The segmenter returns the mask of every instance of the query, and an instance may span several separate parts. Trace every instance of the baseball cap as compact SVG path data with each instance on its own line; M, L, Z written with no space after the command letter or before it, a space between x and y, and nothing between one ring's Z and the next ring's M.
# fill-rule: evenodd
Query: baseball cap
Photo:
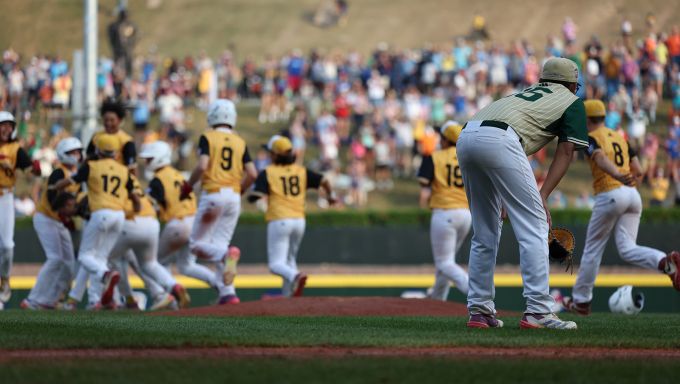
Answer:
M456 143L460 134L462 130L462 126L458 122L449 120L441 127L440 132L442 136L452 143Z
M101 134L97 136L95 144L98 150L105 152L115 152L120 150L120 141L117 136L109 134Z
M283 155L292 150L292 145L291 141L287 138L283 136L279 135L275 135L271 137L266 146L266 149L275 154L279 155Z
M542 70L541 79L567 82L572 83L578 83L578 69L575 63L569 59L552 57L544 65Z
M604 104L601 100L595 99L589 99L584 102L587 117L606 117L606 112Z

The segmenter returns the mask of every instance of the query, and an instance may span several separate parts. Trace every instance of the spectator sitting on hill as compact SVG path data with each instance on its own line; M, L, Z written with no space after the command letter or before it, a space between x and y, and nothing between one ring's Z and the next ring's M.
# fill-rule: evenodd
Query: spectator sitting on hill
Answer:
M666 199L670 183L669 179L664 176L664 171L663 167L657 167L656 174L654 178L650 182L650 186L652 190L652 198L649 205L656 207L661 207Z

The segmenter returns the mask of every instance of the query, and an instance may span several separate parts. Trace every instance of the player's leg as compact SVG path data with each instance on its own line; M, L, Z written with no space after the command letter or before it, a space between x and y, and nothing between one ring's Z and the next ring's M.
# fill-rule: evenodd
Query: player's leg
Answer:
M46 261L41 268L37 276L36 281L29 294L26 300L22 303L22 307L26 307L31 308L33 305L38 306L50 307L55 305L56 298L57 279L61 278L62 261L67 257L62 255L63 248L61 242L61 231L64 230L68 236L68 230L60 223L40 213L36 213L33 218L33 225L46 257Z
M450 288L451 278L447 272L450 272L454 265L453 259L456 243L456 232L452 220L451 210L434 209L431 216L430 237L435 269L435 283L431 295L431 299L446 301Z
M469 278L467 272L459 265L457 260L459 251L466 239L471 229L471 214L469 209L458 209L454 211L453 219L455 226L456 234L456 240L455 251L453 259L454 267L451 274L451 278L458 290L467 296L469 289Z
M488 174L484 162L484 155L499 156L487 148L483 153L482 149L488 147L476 145L477 134L461 135L461 143L466 145L461 146L458 153L466 194L470 204L470 210L476 213L472 218L473 234L468 268L469 276L468 309L471 315L495 315L495 305L493 301L495 296L494 277L494 272L502 222L500 218L501 212L501 202L493 182Z
M15 223L14 200L13 194L6 191L0 197L0 209L3 213L2 221L0 219L0 301L7 302L11 298L10 277L14 254L14 229Z
M100 237L97 240L97 247L94 254L95 260L103 266L103 273L95 275L98 279L91 279L90 292L101 295L100 300L102 305L108 305L113 298L114 289L119 278L115 273L108 270L108 259L122 232L125 219L125 214L121 211L102 210L94 213L103 213L100 217L98 223Z
M289 221L285 219L281 220L270 221L267 226L267 246L268 264L270 272L283 278L284 282L292 283L297 275L297 270L289 267L287 262L287 258L289 253L290 235L293 229ZM290 296L292 292L282 292L284 296Z
M615 239L617 248L622 258L627 262L640 267L658 271L659 269L659 262L666 257L665 253L659 250L648 247L638 245L636 244L642 208L642 202L639 193L635 188L629 187L628 186L620 189L624 190L630 203L627 210L620 216L615 228Z
M239 218L241 205L240 195L227 188L221 192L224 197L224 205L213 234L212 241L215 246L213 250L213 255L210 261L215 262L217 279L222 281L224 288L220 287L220 296L235 294L235 289L233 283L236 273L236 265L238 259L230 261L228 257L228 251Z
M68 294L68 297L63 309L71 310L76 308L77 303L81 302L83 298L88 285L88 282L90 275L84 267L78 262L77 272L73 282L73 285ZM90 299L88 296L88 301L91 302Z
M219 260L224 254L223 248L221 244L216 244L213 240L213 234L217 227L218 220L221 217L223 208L225 204L224 198L221 193L213 193L209 194L203 193L199 202L190 238L190 249L199 259L206 260Z
M613 191L598 194L595 198L595 204L593 208L587 229L586 239L582 258L579 267L575 284L572 290L572 300L577 306L580 304L584 307L592 301L592 293L596 277L599 271L602 255L613 228L619 216L619 210L618 205L623 203ZM585 308L584 313L589 312Z
M300 272L297 266L297 257L301 243L303 239L306 225L305 219L292 219L290 221L292 229L290 233L289 242L287 261L287 264L290 269L296 271L295 277L290 286L291 294L294 296L301 296L307 281L307 275Z

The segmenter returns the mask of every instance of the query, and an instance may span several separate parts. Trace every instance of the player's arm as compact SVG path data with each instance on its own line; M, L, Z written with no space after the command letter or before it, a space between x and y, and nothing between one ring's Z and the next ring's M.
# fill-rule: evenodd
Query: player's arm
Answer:
M27 153L23 148L19 147L17 151L16 163L15 168L20 169L24 172L30 168L30 172L35 176L41 176L41 171L40 162L37 160L31 160L30 156Z
M267 178L266 170L262 170L259 174L255 180L255 185L253 189L249 194L247 200L251 203L255 203L260 199L267 196L269 192Z
M616 165L608 158L595 139L589 136L589 146L586 153L596 164L602 170L617 180L627 185L631 185L633 182L633 177L629 174L625 174L621 173Z
M149 184L147 191L148 195L155 201L157 205L166 208L166 204L165 193L163 185L161 181L157 178L153 178Z
M62 190L68 186L75 183L81 183L86 182L89 176L89 165L86 161L78 170L78 171L69 178L65 178L58 181L52 186L48 186L48 190L52 189L58 191Z
M182 195L188 195L195 184L202 178L203 174L207 171L209 164L210 159L209 146L208 140L202 135L199 140L199 149L198 147L199 158L197 164L192 172L188 181L182 188ZM186 189L189 189L187 193Z
M136 213L140 212L141 208L141 200L140 196L141 192L135 188L135 184L132 177L130 171L126 185L126 190L128 191L129 197L132 202L133 206L133 211Z
M258 175L257 170L249 154L247 147L246 146L244 153L242 161L244 165L244 169L245 173L244 178L241 183L241 194L244 194L253 183L256 179Z
M644 176L643 170L636 152L630 145L628 145L629 149L628 151L629 159L629 164L632 176L634 177L635 183L640 184Z
M135 145L133 141L129 141L122 147L122 155L124 162L127 166L130 171L136 176L137 165L136 160L137 154Z
M330 181L321 174L315 172L308 169L306 170L307 176L307 189L321 189L325 192L328 202L332 205L337 202L337 197L334 192L330 183Z
M431 195L431 184L434 177L434 166L433 161L431 156L425 156L422 160L421 165L418 172L417 177L421 187L419 195L419 204L421 208L427 208Z
M95 136L93 136L88 145L86 149L86 159L96 159L97 155L96 154L96 148L94 144L94 140Z

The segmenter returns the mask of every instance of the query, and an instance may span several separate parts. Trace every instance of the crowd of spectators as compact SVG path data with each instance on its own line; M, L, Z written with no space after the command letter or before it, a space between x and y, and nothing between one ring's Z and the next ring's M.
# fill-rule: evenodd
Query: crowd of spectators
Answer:
M187 108L204 108L217 97L259 101L259 124L286 127L283 132L290 136L299 159L305 158L314 167L332 176L337 187L345 192L346 205L365 206L369 190L390 190L397 179L412 178L422 156L431 154L438 146L438 127L450 119L464 122L490 102L537 82L543 61L556 55L573 59L581 70L579 97L603 99L607 106L606 126L625 135L640 156L646 172L644 181L653 189L654 205L673 199L680 206L680 30L677 25L666 31L657 30L653 14L638 33L629 21L622 22L620 37L605 43L596 36L582 38L574 21L566 17L559 35L549 35L542 50L521 39L505 46L490 40L458 38L450 43L428 45L414 49L397 49L381 43L369 56L356 52L313 50L306 54L297 49L281 56L268 56L261 60L248 57L239 60L228 50L214 59L204 52L180 59L149 55L134 59L132 75L106 57L99 58L97 78L100 99L115 98L127 103L138 143L160 137L172 141L179 149L180 161L190 153L193 143L188 138L188 127L198 123L188 120ZM24 59L10 48L3 53L0 80L0 108L14 112L20 118L19 135L33 156L48 163L55 157L49 152L63 133L72 89L71 66L63 58L40 55ZM592 196L583 195L567 197L557 192L551 201L555 207L592 205ZM532 156L532 165L540 182L547 169L545 151ZM670 100L669 110L659 114L659 105L663 99ZM255 157L260 166L266 165L266 154L260 153ZM153 113L158 115L159 126L149 126ZM668 199L672 190L677 196Z

